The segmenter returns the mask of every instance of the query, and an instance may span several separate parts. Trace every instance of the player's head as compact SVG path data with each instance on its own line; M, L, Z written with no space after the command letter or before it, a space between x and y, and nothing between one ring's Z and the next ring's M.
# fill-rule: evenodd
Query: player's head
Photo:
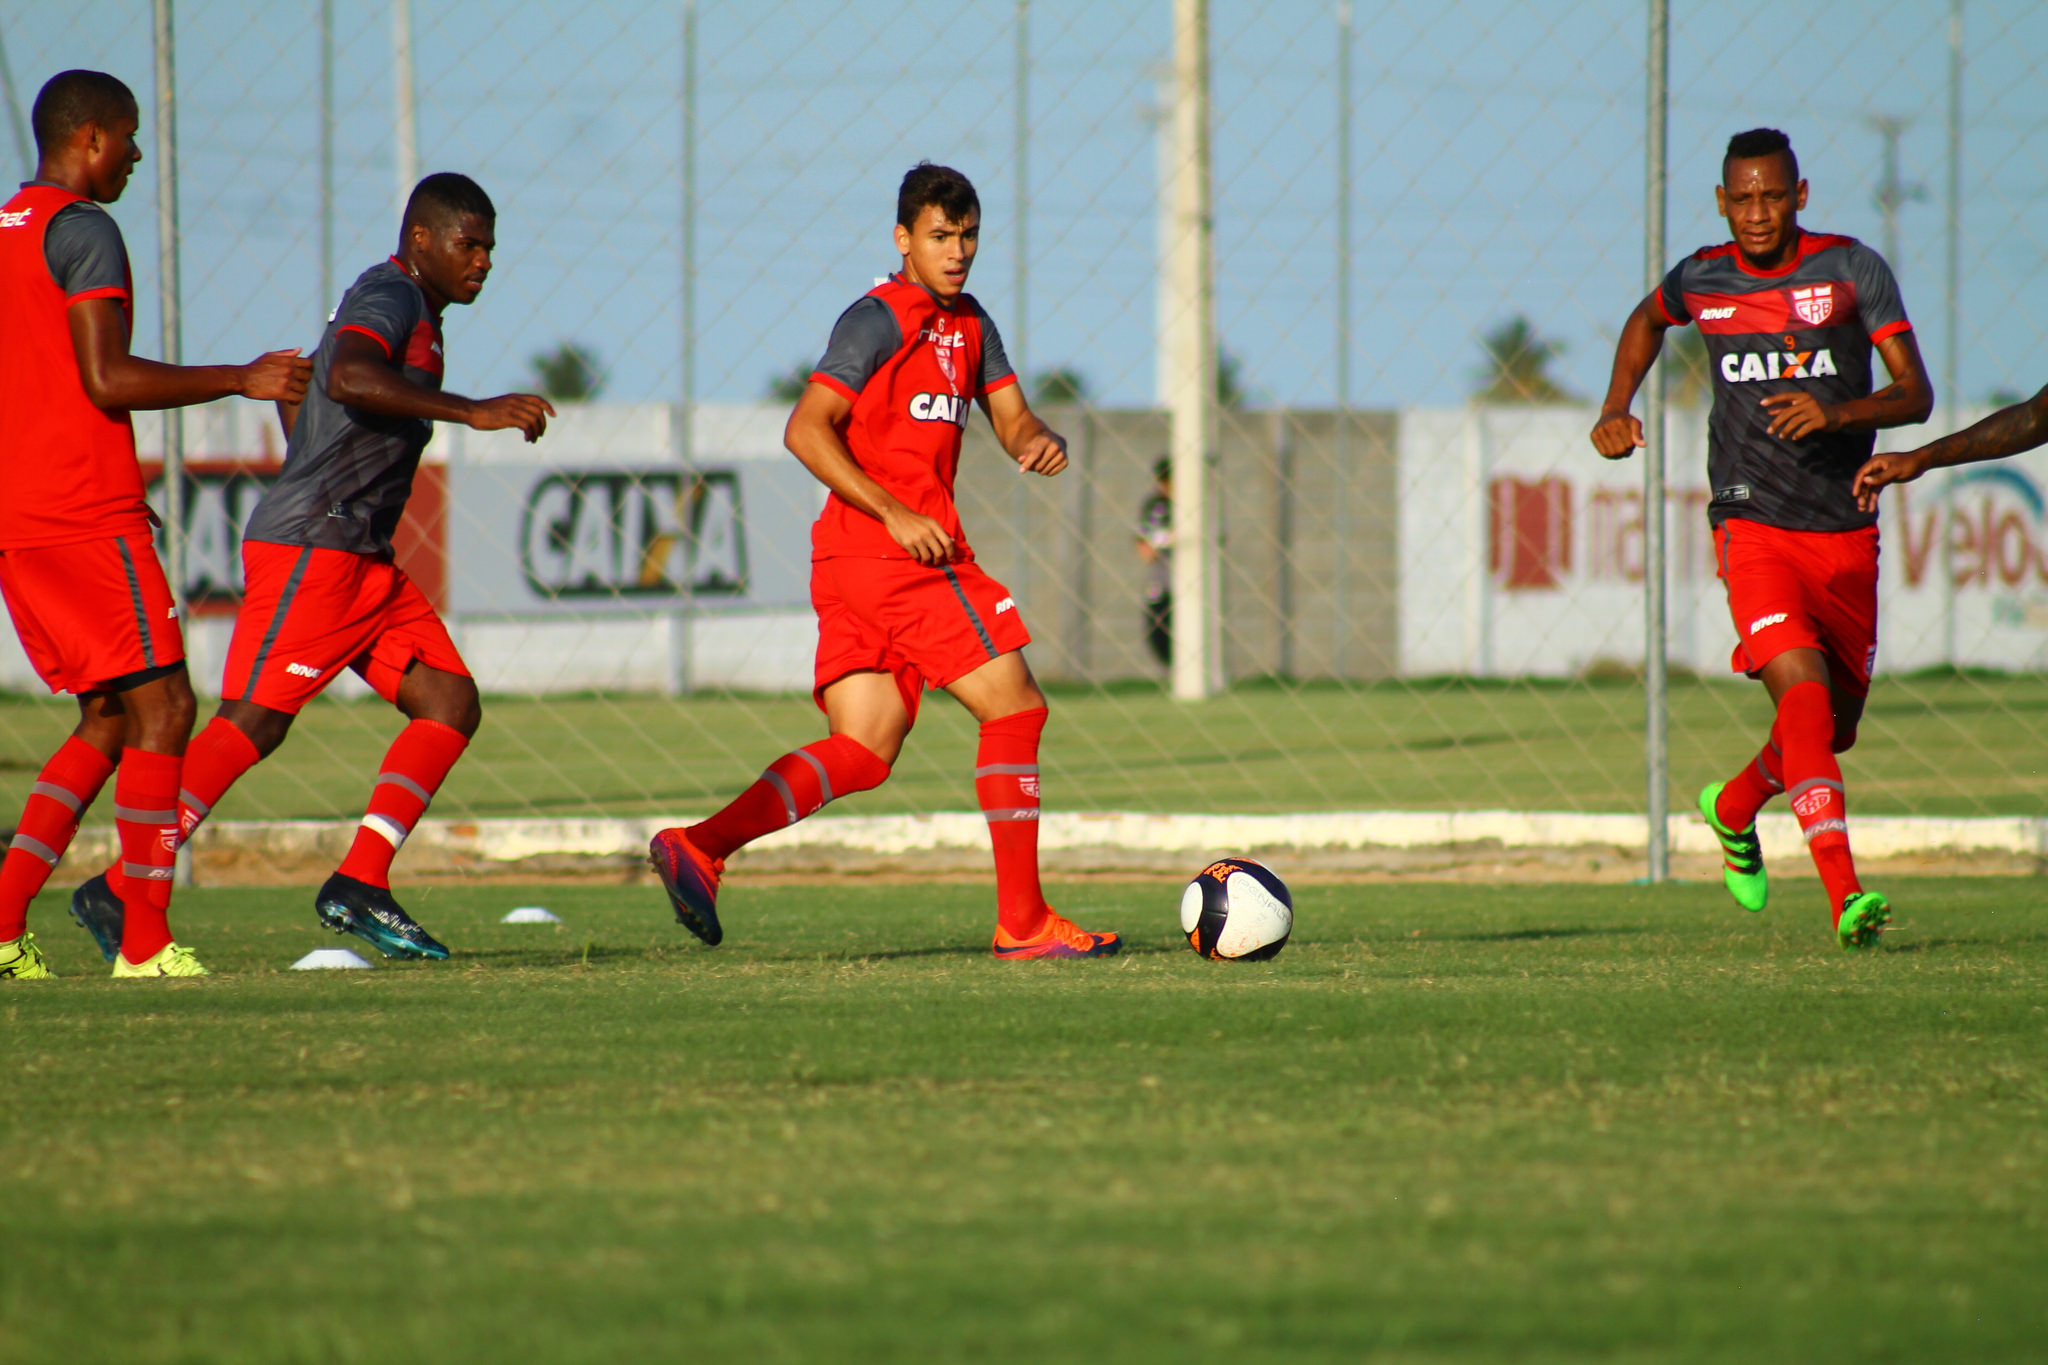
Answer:
M980 208L977 194L968 178L953 168L921 162L906 174L899 188L895 242L903 257L904 277L925 287L943 301L950 301L962 293L978 247Z
M38 178L55 178L105 204L120 197L141 154L134 137L139 127L139 107L131 90L119 79L105 72L68 69L47 80L33 104L32 125L38 152Z
M480 292L491 270L491 253L495 246L495 207L477 182L459 173L441 172L424 177L409 195L402 222L399 258L414 274L424 288L441 302L470 304Z
M1738 249L1753 262L1775 265L1797 237L1797 212L1806 205L1807 183L1800 177L1796 155L1786 134L1776 129L1758 128L1735 134L1729 141L1723 160L1722 182L1716 189L1717 208L1727 220Z

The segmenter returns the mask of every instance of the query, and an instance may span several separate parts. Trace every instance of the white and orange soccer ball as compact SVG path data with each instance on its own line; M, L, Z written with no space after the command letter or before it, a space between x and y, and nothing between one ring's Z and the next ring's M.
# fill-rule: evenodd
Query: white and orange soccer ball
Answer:
M1213 960L1262 961L1275 957L1288 941L1293 925L1291 894L1282 880L1265 865L1246 857L1227 857L1211 863L1188 884L1181 901L1181 927L1194 951Z

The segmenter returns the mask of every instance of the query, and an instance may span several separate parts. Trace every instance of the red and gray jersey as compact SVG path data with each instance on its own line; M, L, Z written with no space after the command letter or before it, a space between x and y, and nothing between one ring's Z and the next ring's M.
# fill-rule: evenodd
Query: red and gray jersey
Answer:
M1709 423L1710 522L1741 519L1802 531L1844 531L1872 525L1877 515L1860 511L1850 493L1854 474L1874 450L1874 431L1822 432L1797 441L1767 434L1772 415L1760 401L1770 395L1805 391L1825 405L1870 396L1874 343L1910 329L1893 274L1881 256L1852 237L1801 232L1792 263L1772 273L1750 267L1733 242L1701 249L1675 266L1655 295L1667 323L1699 325L1710 362L1715 393Z
M854 459L866 473L906 507L936 519L955 541L955 559L972 559L952 495L964 430L973 401L1017 382L993 321L970 294L943 306L928 290L895 274L847 309L836 323L826 352L809 378L846 396L852 403L842 434ZM850 506L833 494L813 529L813 559L840 557L910 558L875 518Z
M326 328L314 359L313 379L289 437L283 471L258 506L244 535L247 540L342 550L367 555L388 556L433 424L424 420L380 415L339 403L327 395L328 378L339 336L352 333L369 337L381 347L389 364L413 384L435 391L442 387L443 353L440 323L418 284L394 257L366 271L347 291Z

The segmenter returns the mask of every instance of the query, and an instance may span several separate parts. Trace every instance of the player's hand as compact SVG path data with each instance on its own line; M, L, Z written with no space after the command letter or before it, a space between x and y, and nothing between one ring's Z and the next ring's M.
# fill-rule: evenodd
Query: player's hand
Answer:
M518 428L529 443L536 441L546 430L547 418L555 415L555 410L545 398L535 394L513 393L475 402L467 423L473 430L485 431Z
M937 520L898 505L883 517L884 526L894 541L920 563L934 568L951 562L955 547L953 539Z
M1822 404L1808 392L1793 392L1773 395L1763 398L1760 404L1773 415L1767 434L1791 440L1800 440L1819 432L1835 430L1839 424L1839 416L1834 408Z
M1640 420L1626 411L1604 411L1591 434L1592 443L1599 454L1606 459L1625 459L1647 444Z
M1068 459L1065 438L1046 429L1028 440L1015 458L1020 472L1035 473L1048 477L1059 474L1067 467Z
M312 360L301 355L301 347L265 353L241 368L239 392L249 399L297 404L304 400L312 377Z
M1852 493L1860 510L1870 514L1878 510L1878 491L1889 484L1908 482L1918 478L1928 467L1925 447L1911 452L1879 454L1872 457L1857 471L1852 486Z

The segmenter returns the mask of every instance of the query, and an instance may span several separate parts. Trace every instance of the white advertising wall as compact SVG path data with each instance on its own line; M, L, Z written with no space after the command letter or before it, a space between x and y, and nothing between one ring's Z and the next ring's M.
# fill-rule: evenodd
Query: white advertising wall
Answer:
M1400 424L1400 651L1402 674L1565 677L1607 664L1636 668L1644 659L1642 457L1610 462L1596 456L1587 438L1597 414L1590 406L1492 407L1405 410ZM2048 661L2048 449L2001 462L1936 473L1886 493L1881 504L1880 672L1944 664L2028 670ZM1707 521L1705 410L1671 411L1667 491L1669 659L1711 677L1726 676L1735 638L1715 569ZM1929 426L1880 433L1879 449L1911 449L1944 428ZM1982 408L1961 411L1957 426L1980 419Z

